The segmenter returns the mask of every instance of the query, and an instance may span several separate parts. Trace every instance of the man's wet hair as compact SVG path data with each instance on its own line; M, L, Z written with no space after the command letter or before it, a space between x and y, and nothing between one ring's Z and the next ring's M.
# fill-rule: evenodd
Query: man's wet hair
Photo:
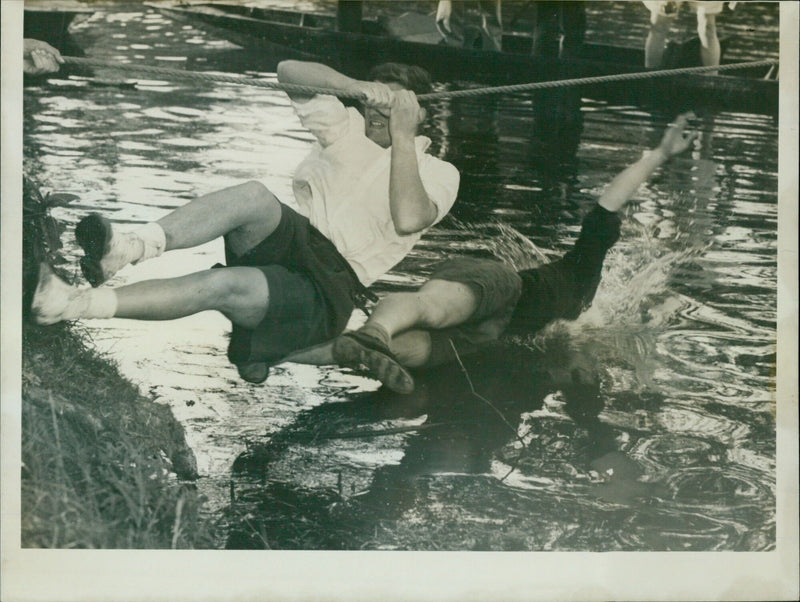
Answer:
M367 80L382 82L386 84L391 83L396 83L401 85L405 88L419 94L424 94L432 91L432 84L430 74L424 69L420 67L407 65L399 63L389 62L374 66L369 73Z

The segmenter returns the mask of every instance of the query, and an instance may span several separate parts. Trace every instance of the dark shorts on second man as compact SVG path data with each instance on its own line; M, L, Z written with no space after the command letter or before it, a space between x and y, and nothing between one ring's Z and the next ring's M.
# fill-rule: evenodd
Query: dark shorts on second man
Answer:
M460 356L474 352L481 346L498 338L504 332L511 334L533 334L552 321L559 319L575 319L590 305L599 284L604 260L607 252L619 237L621 218L597 205L584 218L580 235L573 248L560 259L531 270L517 272L506 264L493 260L463 258L446 261L435 268L430 278L458 282L468 285L478 297L478 307L468 321L456 327L431 331L431 353L425 365L433 366L455 359L454 346Z
M347 262L329 240L310 224L308 219L282 203L281 219L278 226L270 236L245 254L236 257L225 240L226 263L228 267L240 266L255 267L261 270L267 279L269 292L268 310L262 322L253 330L233 326L227 357L234 364L257 362L274 364L296 351L322 343L335 337L343 331L359 297L365 293L365 289Z

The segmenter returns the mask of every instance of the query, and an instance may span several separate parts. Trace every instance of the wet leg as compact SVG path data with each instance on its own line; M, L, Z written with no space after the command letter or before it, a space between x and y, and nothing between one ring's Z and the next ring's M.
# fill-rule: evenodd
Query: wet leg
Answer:
M419 330L411 330L399 334L391 339L390 350L402 366L413 368L424 365L429 357L431 349L431 342L430 335L427 331ZM315 365L329 365L337 363L333 354L333 342L329 341L319 345L298 351L286 357L281 361Z
M425 334L409 334L409 330L436 329L450 327L468 320L477 308L478 300L476 294L465 284L442 280L430 280L415 292L390 295L381 300L364 326L356 332L346 333L337 338L333 345L333 358L342 366L356 368L365 367L368 373L379 380L391 390L401 393L410 393L414 387L413 379L404 366L404 362L409 362L413 365L422 365L430 353L430 337ZM392 350L398 344L401 358L396 357ZM396 341L393 337L401 333L408 333Z
M410 330L399 334L394 337L391 342L391 350L396 357L399 363L408 368L416 368L425 365L429 359L432 347L430 333L425 330Z
M427 281L417 292L392 294L379 301L363 329L378 327L386 331L390 338L399 333L413 329L440 329L454 326L467 321L477 308L478 298L470 287L462 283L436 279Z

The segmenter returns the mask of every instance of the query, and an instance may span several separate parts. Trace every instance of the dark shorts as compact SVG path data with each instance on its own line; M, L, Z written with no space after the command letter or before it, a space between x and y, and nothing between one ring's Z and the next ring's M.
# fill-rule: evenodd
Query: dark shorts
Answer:
M228 359L235 364L252 362L277 363L291 353L332 339L343 331L356 304L356 300L365 290L350 266L330 241L309 223L308 219L282 203L281 219L278 226L270 236L245 254L237 256L233 253L226 238L225 244L226 264L231 267L236 266L256 267L263 272L268 282L269 300L266 316L256 328L251 330L234 325L228 350Z
M460 258L443 262L435 267L429 280L443 280L460 283L468 286L476 296L478 304L476 309L467 321L455 327L431 331L431 352L426 365L437 365L453 359L451 340L460 353L468 353L489 341L496 340L508 325L521 292L522 281L515 269L506 264L490 259Z
M478 309L465 323L453 328L431 331L431 353L425 365L433 366L455 359L453 345L461 356L477 351L479 347L498 338L504 332L511 334L533 334L552 321L559 319L575 319L590 305L599 284L604 260L607 252L619 238L620 217L596 205L584 218L580 235L573 248L558 260L533 269L517 272L507 265L495 260L458 259L445 262L435 269L430 278L460 282L470 286L479 299Z

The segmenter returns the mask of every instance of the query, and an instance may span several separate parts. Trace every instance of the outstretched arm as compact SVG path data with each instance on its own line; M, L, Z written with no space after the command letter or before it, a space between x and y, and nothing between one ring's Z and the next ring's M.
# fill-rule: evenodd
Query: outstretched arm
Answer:
M602 194L598 202L601 206L609 211L615 212L622 208L625 204L658 167L665 163L669 158L686 150L698 136L698 132L687 132L688 121L694 114L686 113L679 116L667 129L659 145L651 151L644 154L640 160L628 167L614 178Z
M282 83L303 85L313 87L335 89L358 93L363 97L365 104L386 108L391 107L394 95L393 91L384 83L358 80L345 75L328 66L319 63L291 60L286 60L279 63L277 70L278 80ZM291 93L289 95L295 102L304 102L312 97L300 94Z

